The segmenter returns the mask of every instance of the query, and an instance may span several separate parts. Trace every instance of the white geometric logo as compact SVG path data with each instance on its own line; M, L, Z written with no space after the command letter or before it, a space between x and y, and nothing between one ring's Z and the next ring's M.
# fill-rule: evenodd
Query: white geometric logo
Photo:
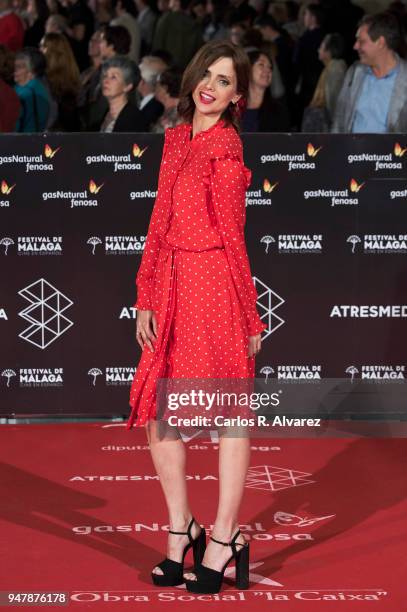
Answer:
M273 333L286 322L274 312L285 302L285 300L256 277L253 278L258 295L257 303L260 309L264 313L260 314L260 318L267 324L267 328L264 330L262 340L263 340Z
M249 468L246 480L246 487L251 488L274 491L292 487L301 486L315 481L305 478L312 475L312 474L295 470L273 466L263 465Z
M74 303L42 277L17 293L30 302L30 305L18 313L22 318L32 324L18 336L43 350L57 339L74 324L66 317L62 313Z

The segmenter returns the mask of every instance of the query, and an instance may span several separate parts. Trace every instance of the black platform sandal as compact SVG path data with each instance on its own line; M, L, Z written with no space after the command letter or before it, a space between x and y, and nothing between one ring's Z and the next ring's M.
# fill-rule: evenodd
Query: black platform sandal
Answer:
M163 572L163 574L157 574L151 571L152 580L155 585L160 586L176 586L185 582L183 575L183 571L184 559L187 552L192 546L193 550L194 566L196 569L201 562L206 548L206 533L205 528L201 528L199 535L194 539L191 534L191 528L195 520L193 516L186 532L178 532L169 530L169 533L183 535L188 535L189 541L184 548L181 562L175 561L167 557L160 563L153 567L159 567Z
M189 592L205 594L212 594L220 591L222 585L225 569L230 562L234 557L236 568L236 576L235 580L237 589L249 589L249 543L242 544L235 541L240 533L240 528L233 537L230 543L219 541L210 536L211 540L224 546L231 546L232 550L232 555L223 567L221 571L218 571L200 564L194 572L196 575L196 580L185 579L186 587ZM243 547L237 551L236 546Z

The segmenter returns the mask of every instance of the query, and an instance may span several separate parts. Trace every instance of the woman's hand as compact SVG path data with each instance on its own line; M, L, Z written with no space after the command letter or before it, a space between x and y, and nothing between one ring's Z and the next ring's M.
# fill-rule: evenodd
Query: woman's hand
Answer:
M143 351L146 344L148 346L151 352L154 352L153 342L155 342L157 338L157 321L153 310L137 310L136 327L136 338Z
M249 358L254 356L260 351L261 347L261 334L258 334L254 336L249 336L249 345L248 356Z

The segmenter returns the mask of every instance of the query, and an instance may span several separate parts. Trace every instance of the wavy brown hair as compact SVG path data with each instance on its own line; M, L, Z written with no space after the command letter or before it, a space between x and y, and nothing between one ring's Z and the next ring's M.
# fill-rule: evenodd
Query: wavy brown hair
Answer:
M191 123L195 109L195 105L192 94L196 87L203 78L205 72L208 67L220 58L230 58L232 59L237 79L237 93L241 94L243 99L247 100L251 70L251 66L246 52L240 47L227 40L218 41L210 41L201 47L189 63L184 72L181 84L180 95L180 100L177 107L178 113L185 121ZM231 102L221 115L227 125L232 125L238 133L240 129L239 115L234 110L234 106Z
M46 51L47 70L46 72L52 94L58 99L62 98L65 95L76 95L80 87L80 73L73 53L70 45L64 34L54 33L46 33L43 38L44 44Z

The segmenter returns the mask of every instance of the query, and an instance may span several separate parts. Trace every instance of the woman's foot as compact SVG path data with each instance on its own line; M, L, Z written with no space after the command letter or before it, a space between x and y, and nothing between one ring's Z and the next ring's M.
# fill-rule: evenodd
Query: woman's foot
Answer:
M232 555L232 546L224 546L212 541L210 538L208 542L202 562L203 565L217 571L221 571L226 562L229 560ZM222 542L230 542L236 532L239 528L239 525L235 525L232 530L214 527L214 531L210 534L216 539ZM244 544L247 540L241 532L236 540L236 550L239 551L242 547L237 544ZM196 580L196 574L193 572L185 572L183 575L186 580Z
M181 535L168 533L167 550L167 558L178 562L182 562L182 557L184 548L189 542L188 535ZM189 524L192 518L192 514L185 522L177 522L170 525L170 529L174 531L186 532ZM191 537L196 540L202 528L195 520L191 527ZM163 575L163 571L159 567L155 566L151 572L158 575Z

